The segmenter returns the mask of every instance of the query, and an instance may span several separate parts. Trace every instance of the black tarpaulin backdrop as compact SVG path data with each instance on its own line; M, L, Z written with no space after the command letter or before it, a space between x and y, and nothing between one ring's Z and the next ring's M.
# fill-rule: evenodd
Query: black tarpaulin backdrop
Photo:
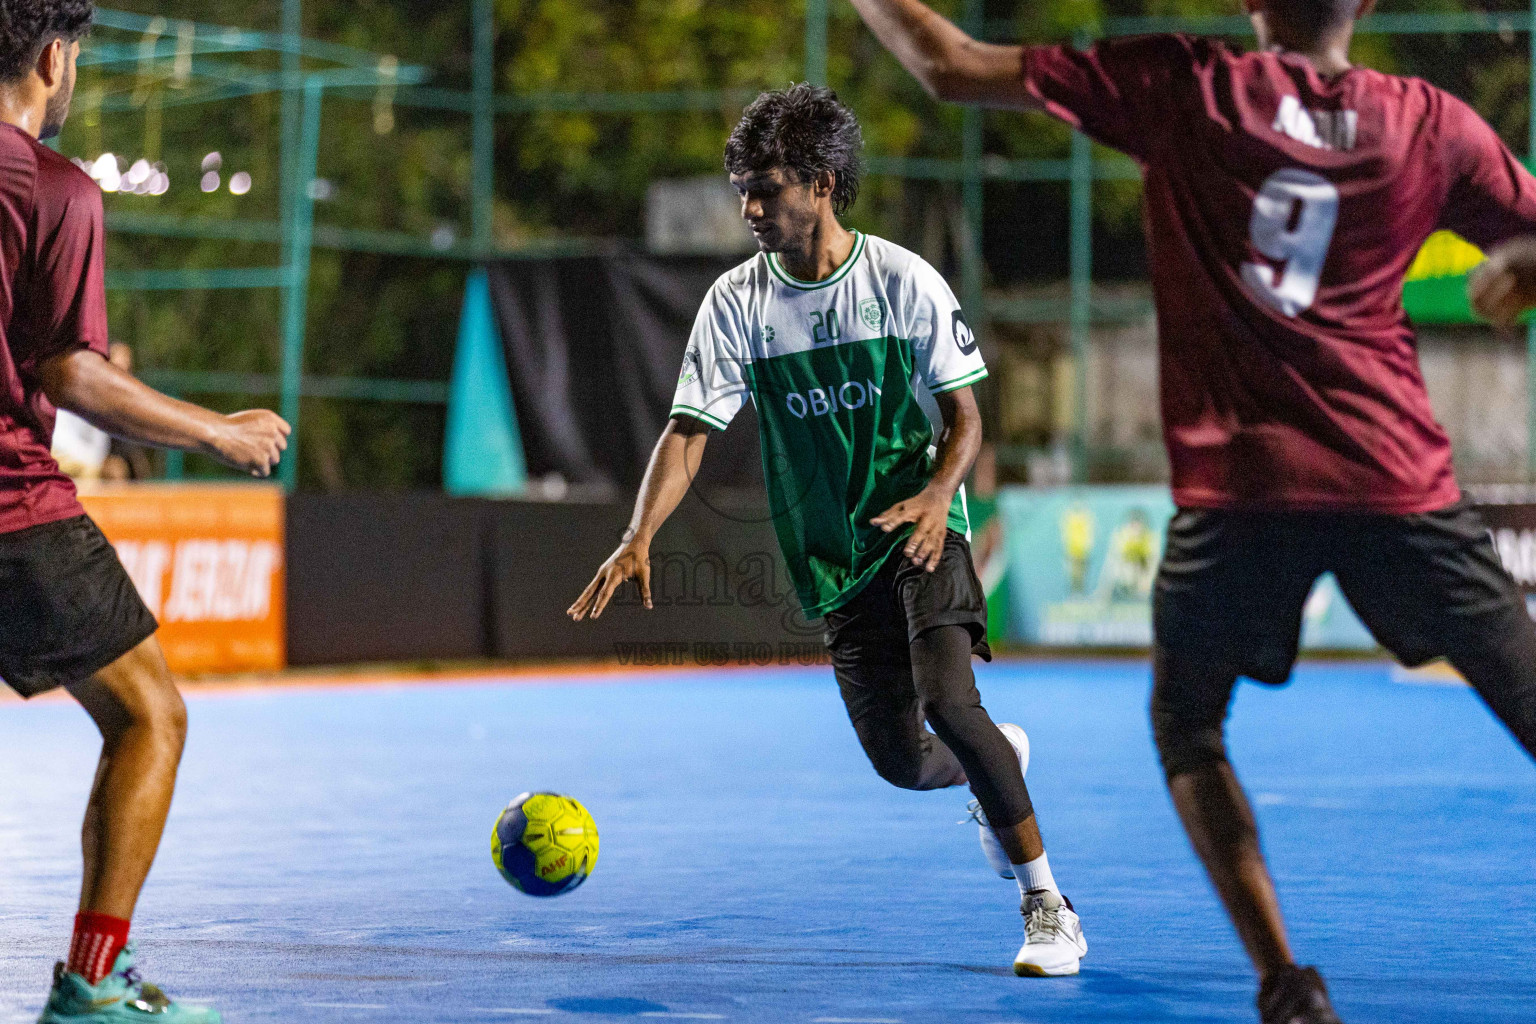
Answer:
M637 487L654 444L666 424L685 346L698 309L714 279L740 262L739 258L655 257L634 251L607 255L559 259L506 261L488 266L492 301L505 351L528 471L535 478L556 472L572 484L629 491ZM762 487L756 418L749 402L725 433L713 432L698 482L703 486Z

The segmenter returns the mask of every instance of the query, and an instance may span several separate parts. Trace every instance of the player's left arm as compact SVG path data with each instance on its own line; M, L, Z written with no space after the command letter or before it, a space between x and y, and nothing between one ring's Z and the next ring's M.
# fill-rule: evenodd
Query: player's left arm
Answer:
M1438 223L1485 251L1486 258L1468 278L1468 297L1474 312L1501 328L1512 328L1519 316L1536 304L1536 179L1483 119L1467 103L1447 94L1440 94L1438 129L1451 185Z
M1468 280L1468 295L1473 311L1504 331L1512 329L1522 314L1536 306L1536 234L1508 239L1488 251L1484 262L1475 269Z
M289 425L275 413L264 409L252 409L226 415L164 395L110 362L95 349L73 348L43 361L36 371L43 390L54 406L71 411L94 426L118 438L157 447L172 448L204 454L242 472L258 477L268 477L288 447Z
M975 39L918 0L850 0L872 32L932 97L945 101L982 104L1013 109L1043 110L1041 102L1029 90L1022 72L1024 53L1023 46L989 44Z
M935 396L943 421L943 432L938 442L935 472L927 486L916 495L895 505L870 521L888 533L904 524L916 524L904 548L904 555L931 573L937 568L944 545L950 509L955 496L978 456L982 440L982 419L971 387L967 385Z

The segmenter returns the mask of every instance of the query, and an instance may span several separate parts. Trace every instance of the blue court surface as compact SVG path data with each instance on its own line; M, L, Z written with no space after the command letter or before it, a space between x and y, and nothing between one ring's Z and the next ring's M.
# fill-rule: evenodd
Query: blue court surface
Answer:
M1144 711L1149 683L1144 664L1041 663L977 666L993 716L1026 724L1034 742L1030 781L1058 879L1083 916L1092 951L1076 979L1017 979L1009 967L1022 934L1014 885L987 874L961 791L915 794L888 788L863 761L826 668L234 692L191 694L192 736L169 832L134 925L147 975L181 996L218 1003L231 1022L435 1022L677 1020L797 1022L1136 1022L1253 1021L1251 973L1174 819L1154 762ZM1386 665L1306 666L1282 693L1244 685L1233 718L1234 761L1254 794L1300 957L1323 966L1345 1022L1531 1022L1536 1007L1536 770L1465 688L1396 683ZM77 830L98 742L83 713L68 701L0 705L0 1024L33 1020L69 926L78 882ZM540 902L508 888L490 863L489 834L498 809L524 789L557 789L584 800L603 831L602 856L592 880L569 896Z

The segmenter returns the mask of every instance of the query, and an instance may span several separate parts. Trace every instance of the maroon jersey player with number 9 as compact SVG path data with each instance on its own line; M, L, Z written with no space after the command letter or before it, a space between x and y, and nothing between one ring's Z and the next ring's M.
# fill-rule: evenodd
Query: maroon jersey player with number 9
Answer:
M1153 725L1177 810L1261 976L1259 1007L1264 1024L1328 1024L1337 1020L1317 971L1294 965L1252 812L1226 757L1222 726L1238 675L1283 684L1296 657L1303 605L1318 575L1330 571L1378 641L1409 665L1447 656L1524 746L1536 755L1536 627L1454 479L1448 439L1431 412L1402 298L1403 277L1427 235L1443 227L1495 252L1472 290L1480 309L1506 321L1536 297L1536 245L1518 238L1536 231L1536 182L1467 104L1425 83L1350 65L1347 54L1354 25L1373 0L1245 0L1258 36L1257 51L1244 54L1216 41L1169 34L1111 41L1080 51L1060 46L994 46L976 42L916 0L852 0L870 27L932 94L949 100L1046 111L1140 162L1145 176L1145 219L1159 329L1162 412L1177 505L1155 594Z

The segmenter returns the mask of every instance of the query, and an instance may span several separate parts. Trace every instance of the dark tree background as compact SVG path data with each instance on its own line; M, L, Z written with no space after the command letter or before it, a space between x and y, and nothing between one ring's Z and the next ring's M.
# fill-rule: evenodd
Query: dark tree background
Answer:
M802 2L776 0L497 0L497 89L514 93L776 88L802 77ZM723 140L740 109L729 103L716 110L622 115L552 111L497 118L495 238L506 249L557 239L636 239L641 236L646 188L652 178L716 173ZM60 142L64 153L89 159L104 151L165 162L173 184L163 197L108 195L108 213L277 221L281 98L272 94L208 105L177 104L189 87L167 61L112 74L82 72L74 115ZM320 224L460 239L469 235L470 125L467 115L385 103L388 97L366 92L326 101L318 173L332 188L316 205ZM320 248L314 252L306 368L316 374L443 380L449 375L465 266L457 260L377 255ZM119 292L109 301L114 334L136 348L141 367L273 372L279 355L280 303L275 291ZM445 411L439 406L310 399L304 402L300 484L311 489L438 487ZM933 105L862 28L848 4L832 0L830 79L862 118L871 155L954 157L960 150L960 110ZM1355 58L1384 70L1420 75L1470 100L1520 153L1528 147L1527 37L1486 36L1368 38L1356 41ZM429 67L436 86L466 90L470 84L470 0L309 0L304 13L305 34ZM989 184L984 245L991 288L1055 280L1067 275L1066 194L1064 186ZM871 177L852 222L912 247L951 272L959 214L958 190L950 184ZM986 15L1032 41L1056 40L1111 15L1236 13L1229 0L989 0ZM111 233L108 264L114 269L276 265L276 245ZM1138 184L1101 182L1096 188L1096 274L1101 278L1142 278ZM115 6L146 15L187 19L276 32L282 10L279 0L116 0ZM987 152L1014 157L1066 155L1068 132L1045 117L991 113L986 120ZM198 190L202 161L213 150L222 154L224 181L236 170L251 173L254 187L244 196ZM195 398L228 409L261 399L200 395ZM1465 10L1451 1L1415 3L1417 11ZM101 110L104 95L127 109ZM193 473L217 471L192 459ZM936 4L956 16L959 2Z

